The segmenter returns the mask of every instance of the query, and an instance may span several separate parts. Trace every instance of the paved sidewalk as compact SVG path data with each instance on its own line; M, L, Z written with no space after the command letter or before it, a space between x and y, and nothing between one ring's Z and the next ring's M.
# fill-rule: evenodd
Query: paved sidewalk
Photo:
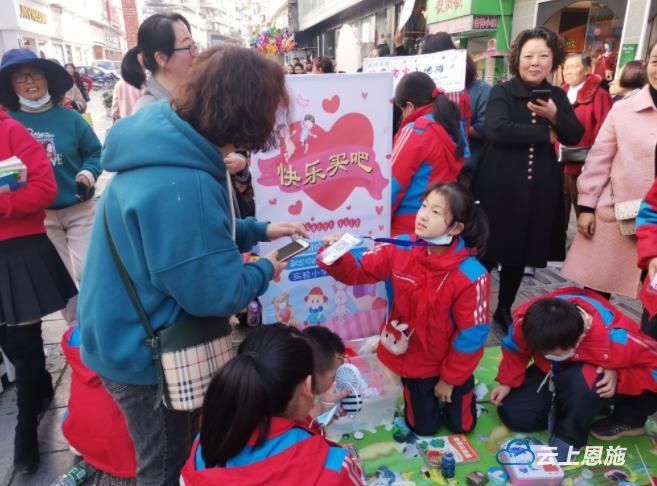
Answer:
M55 388L55 397L48 410L42 417L39 428L39 439L41 455L41 464L38 471L30 477L13 477L13 440L16 415L16 394L13 385L0 395L0 486L9 485L49 486L61 475L67 472L77 460L69 450L68 445L61 432L61 421L66 409L70 384L70 370L66 363L60 347L60 340L66 329L66 325L60 314L56 313L44 319L44 341L47 357L47 367L52 375ZM515 304L519 304L533 297L568 284L559 271L560 266L550 266L545 269L537 270L535 277L525 277ZM90 107L97 135L104 141L105 132L112 124L100 104L100 92L93 92ZM631 317L637 320L640 318L641 306L637 301L622 298L612 301ZM494 310L497 300L497 274L494 272L492 304ZM99 194L111 177L111 174L104 174L99 181ZM491 333L488 344L493 345L499 342L499 334ZM235 340L239 341L244 333L235 333ZM571 221L570 238L574 233L574 227Z

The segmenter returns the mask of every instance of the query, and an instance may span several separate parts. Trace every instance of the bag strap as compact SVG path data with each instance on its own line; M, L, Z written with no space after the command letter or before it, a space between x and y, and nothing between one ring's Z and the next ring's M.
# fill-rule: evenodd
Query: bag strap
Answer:
M139 320L150 339L155 338L155 335L147 315L138 297L133 283L119 255L108 225L106 208L104 208L104 225L105 233L110 249L111 254L119 272L120 277L128 294L130 300L137 313Z
M110 231L107 219L107 211L106 206L103 209L104 229L112 257L119 272L119 274L129 298L148 337L144 343L152 349L152 357L157 377L157 393L153 407L154 411L159 405L164 399L164 378L160 360L161 356L158 336L154 332L149 319L138 296L133 283L119 255Z

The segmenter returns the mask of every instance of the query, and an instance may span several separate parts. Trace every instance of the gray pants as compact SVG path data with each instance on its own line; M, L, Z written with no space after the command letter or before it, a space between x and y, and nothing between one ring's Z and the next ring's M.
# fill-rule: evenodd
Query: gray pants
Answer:
M177 411L169 409L160 404L156 410L152 409L158 388L154 385L131 385L115 382L101 377L104 386L122 411L137 454L137 486L167 486L179 484L180 472L190 453L192 444L198 429L198 413Z

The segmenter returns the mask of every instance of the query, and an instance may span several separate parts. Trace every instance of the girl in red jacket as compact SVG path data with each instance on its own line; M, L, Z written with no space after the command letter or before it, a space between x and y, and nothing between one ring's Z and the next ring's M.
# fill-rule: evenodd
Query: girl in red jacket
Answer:
M253 486L267 484L301 484L347 486L362 484L360 469L344 448L330 442L303 426L314 404L313 383L313 351L307 339L281 324L258 328L240 344L238 355L226 364L213 379L206 394L202 410L202 422L200 436L192 448L192 453L182 472L185 486L218 484L225 485Z
M8 184L0 186L0 346L15 366L16 376L18 414L14 445L14 468L17 473L32 473L39 465L39 456L37 434L38 415L46 409L53 396L52 378L46 369L41 331L42 317L65 307L69 299L76 294L77 290L64 265L46 234L44 223L45 211L58 193L51 165L44 150L20 123L11 119L0 107L0 162L16 156L27 168L27 180L24 186L9 190Z
M413 233L415 222L415 216L422 203L422 195L429 185L441 182L455 182L464 164L464 155L466 143L460 121L461 116L459 110L435 84L427 74L420 72L412 72L403 77L396 89L395 103L402 111L403 120L400 128L395 137L392 158L392 236Z
M443 424L456 433L470 432L476 424L473 373L483 354L483 348L489 331L488 310L490 291L489 275L476 258L477 251L482 251L489 231L485 216L466 188L455 183L433 185L424 194L421 207L415 218L415 231L413 235L401 237L367 251L359 259L348 253L331 266L325 266L318 255L319 265L338 281L351 285L390 280L393 290L390 315L382 330L377 353L380 361L403 379L406 420L410 428L420 435L434 435ZM326 246L339 239L339 234L326 238Z

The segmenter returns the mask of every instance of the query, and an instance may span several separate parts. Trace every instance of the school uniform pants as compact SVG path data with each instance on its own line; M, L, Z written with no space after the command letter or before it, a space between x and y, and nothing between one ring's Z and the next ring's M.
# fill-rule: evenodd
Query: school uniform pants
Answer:
M80 287L83 269L87 253L96 206L94 199L62 209L50 209L46 211L45 224L48 236L55 247L76 285ZM70 299L66 307L62 312L64 318L69 326L75 325L76 321L77 301L77 296Z
M578 363L564 365L552 378L555 387L554 422L552 433L553 437L577 448L584 446L587 442L590 429L596 418L604 408L612 403L610 399L601 398L596 391L596 382L600 379L595 366ZM501 420L510 429L520 432L533 432L548 429L548 417L553 399L547 381L538 393L537 391L546 375L533 364L527 370L524 385L511 391L498 409Z
M472 375L462 386L454 386L450 403L441 403L434 394L434 389L440 377L422 379L402 378L404 396L406 420L410 429L420 435L435 435L443 425L454 433L468 433L475 427L477 418L476 409L476 401L474 395L474 378Z

